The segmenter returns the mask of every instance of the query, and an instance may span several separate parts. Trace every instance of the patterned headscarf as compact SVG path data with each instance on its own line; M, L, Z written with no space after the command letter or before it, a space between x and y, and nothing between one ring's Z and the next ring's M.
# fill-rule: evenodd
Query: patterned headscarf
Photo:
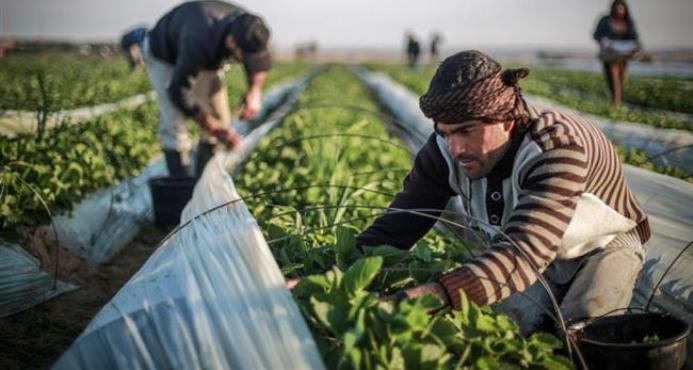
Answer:
M529 70L525 68L502 70L501 65L488 56L478 51L472 50L458 53L444 60L439 67L431 81L428 91L420 99L420 107L425 116L432 119L436 122L455 123L471 120L480 120L486 122L493 122L515 120L522 125L528 121L529 115L522 98L518 80L528 75Z

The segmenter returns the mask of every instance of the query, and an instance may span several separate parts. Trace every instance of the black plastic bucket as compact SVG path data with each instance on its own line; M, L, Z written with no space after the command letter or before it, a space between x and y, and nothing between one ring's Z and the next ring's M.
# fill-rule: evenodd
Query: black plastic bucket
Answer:
M149 185L152 197L155 221L155 225L161 229L165 230L169 230L179 225L181 212L187 203L191 198L196 180L192 177L175 178L171 177L158 177L149 180Z
M658 313L631 313L622 315L610 316L571 325L571 333L578 341L580 350L589 369L594 370L609 369L678 370L684 366L686 359L686 343L690 330L690 324L669 315Z

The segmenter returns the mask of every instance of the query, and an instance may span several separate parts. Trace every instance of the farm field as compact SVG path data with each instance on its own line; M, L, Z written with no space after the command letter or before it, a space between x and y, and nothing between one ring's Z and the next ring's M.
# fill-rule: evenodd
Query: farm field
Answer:
M570 368L568 359L553 352L562 345L558 339L548 334L538 334L527 339L521 337L511 320L469 303L462 312L442 311L428 318L426 311L438 307L435 300L422 299L400 306L399 313L377 303L378 294L391 294L401 288L430 281L438 272L449 270L469 257L468 246L451 235L431 232L408 253L385 245L366 252L367 259L359 258L352 238L386 207L391 194L399 188L398 180L410 161L409 155L385 129L379 117L363 112L377 110L363 86L344 67L333 67L318 76L303 94L295 113L288 117L280 128L267 137L248 160L237 180L239 191L249 204L264 231L275 257L287 277L303 279L295 291L296 299L313 333L327 368L418 368L493 367L511 363L542 368ZM263 196L273 190L282 191ZM349 107L363 108L356 111Z
M476 256L488 240L472 242L443 227L434 228L408 251L385 245L358 251L354 238L387 209L392 197L400 191L415 155L406 144L406 132L346 64L314 65L302 62L276 62L265 85L267 89L302 76L312 76L295 103L272 131L267 132L232 176L236 189L257 222L284 277L298 282L291 295L312 335L326 369L487 369L510 368L533 369L573 369L576 363L557 328L523 338L517 324L495 307L479 307L463 296L461 310L452 310L431 297L408 300L397 306L379 300L409 287L432 281ZM0 247L17 242L37 259L42 270L80 288L0 319L0 331L13 334L0 339L0 369L50 368L97 314L154 253L167 234L145 219L139 235L109 260L98 264L76 256L45 235L57 215L70 215L78 204L97 192L111 189L141 175L159 160L161 149L157 134L158 106L153 100L138 106L51 128L39 126L35 133L0 138ZM0 58L0 69L13 72L0 74L1 109L37 112L39 120L58 111L117 101L151 90L144 71L130 72L121 60L58 54L35 58L23 56ZM671 128L692 132L687 116L693 114L690 79L632 77L626 91L627 108L615 109L607 105L608 95L601 75L536 67L523 84L523 92L549 98L572 109L612 119L641 123L660 129ZM383 72L418 95L424 92L435 68L431 66L412 71L401 65L367 64L369 70ZM616 146L622 162L693 183L693 176L680 168L659 166L643 151ZM231 108L239 106L245 82L241 67L235 66L226 73ZM428 211L420 211L439 221L438 226L452 223Z

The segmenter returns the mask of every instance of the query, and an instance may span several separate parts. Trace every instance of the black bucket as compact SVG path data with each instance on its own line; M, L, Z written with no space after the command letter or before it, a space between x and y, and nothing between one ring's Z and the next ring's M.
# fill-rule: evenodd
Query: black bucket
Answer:
M152 197L155 220L155 225L159 228L165 230L169 230L179 225L181 212L189 200L191 199L196 179L192 177L175 178L171 177L158 177L149 180L149 185Z
M686 360L686 343L690 330L690 324L669 315L658 313L631 313L627 314L603 317L598 319L584 321L570 326L571 335L578 340L580 350L585 360L587 367L592 370L610 369L677 370L682 368Z

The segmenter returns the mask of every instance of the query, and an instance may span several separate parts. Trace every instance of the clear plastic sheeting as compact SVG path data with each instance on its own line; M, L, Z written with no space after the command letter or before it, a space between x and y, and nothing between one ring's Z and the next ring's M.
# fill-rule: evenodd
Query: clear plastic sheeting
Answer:
M52 219L53 224L58 231L60 245L69 250L74 254L91 262L101 263L108 260L136 237L143 224L152 219L152 200L147 181L152 177L163 176L167 173L164 161L159 157L139 175L131 179L118 183L110 188L97 191L78 203L70 213L56 216Z
M127 108L134 108L148 101L153 100L155 96L154 91L149 93L136 95L114 103L107 103L89 107L60 111L50 115L47 124L48 129L54 127L61 122L68 120L73 123L78 123L85 120L97 117L97 116ZM31 133L35 131L37 126L37 113L29 111L0 110L0 135L11 137L24 133Z
M40 269L38 260L20 247L14 244L0 244L0 318L23 310L48 300L60 294L76 289L76 286L56 279Z
M323 365L313 339L290 293L285 286L285 281L256 222L238 195L226 167L235 160L224 153L219 153L210 161L195 189L192 199L182 214L182 226L160 246L145 264L101 311L55 365L54 369L144 369L165 368L188 369L322 369Z
M689 243L693 242L693 199L693 185L683 181L630 166L624 166L626 178L630 187L636 194L641 205L646 209L653 234L651 240L646 244L648 256L641 279L637 287L634 302L638 306L643 306L652 294L656 284L681 250ZM693 273L690 268L693 264L693 245L686 251L671 268L660 285L652 304L655 308L672 313L693 324Z
M693 238L693 185L678 179L644 170L624 164L624 171L628 184L647 213L652 231L652 239L646 244L647 258L644 270L641 276L632 305L642 307L645 303L657 282L672 261ZM385 107L391 111L401 123L411 127L412 136L430 135L433 131L432 123L422 115L418 109L418 97L382 73L372 73L360 68L354 70ZM693 247L690 247L681 257L666 275L653 300L652 307L669 312L693 325L693 272L689 269L693 262Z
M578 114L588 119L603 131L607 137L614 142L629 148L642 150L651 157L653 162L659 165L677 167L693 175L693 162L689 159L693 158L693 134L687 131L674 129L663 129L637 123L616 121L593 115L581 113L541 97L525 94L527 101L538 109L553 108L573 114Z

